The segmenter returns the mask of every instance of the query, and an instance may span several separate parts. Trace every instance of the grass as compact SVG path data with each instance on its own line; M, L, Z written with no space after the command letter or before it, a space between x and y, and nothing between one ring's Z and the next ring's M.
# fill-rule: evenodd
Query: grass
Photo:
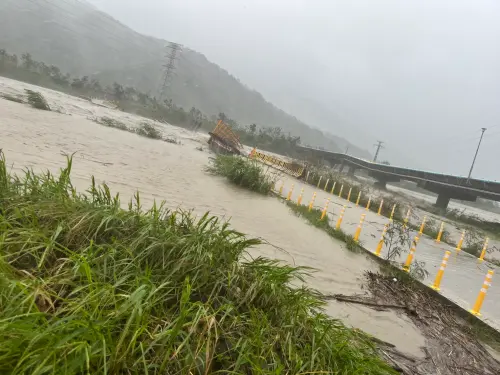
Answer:
M25 89L25 91L27 95L27 100L30 105L34 108L42 110L51 111L51 109L48 103L45 98L40 92L36 92L31 90Z
M23 98L19 96L15 96L8 94L1 94L0 97L6 100L8 100L14 102L20 103L24 103L24 102Z
M321 373L362 375L396 374L379 356L370 339L362 332L345 327L340 321L328 317L323 311L324 299L319 293L302 285L307 269L281 265L276 261L264 258L251 259L247 254L248 249L259 244L260 240L248 238L208 214L198 219L184 211L169 211L157 203L148 211L142 211L139 192L124 210L118 197L113 195L107 186L92 184L85 194L76 193L70 179L72 159L57 177L51 174L36 174L29 170L20 177L9 175L4 157L0 156L0 374L198 374L228 373L237 374L317 374Z
M250 159L237 156L225 155L218 154L210 160L210 164L207 169L208 172L225 177L234 184L262 194L269 194L271 191L275 183L274 179L270 175L266 174L259 163Z
M162 137L161 132L157 130L154 126L148 123L143 123L136 129L136 133L141 136L153 139L162 139Z
M335 229L329 224L328 215L326 215L321 221L322 210L313 207L309 212L308 206L302 205L298 205L291 201L286 201L289 208L298 216L303 218L314 226L325 231L329 236L345 243L348 250L355 252L363 252L362 243L355 241L353 236L346 233L340 229Z
M102 117L96 121L98 122L98 123L105 126L125 131L131 131L131 129L124 124L124 123L109 117Z

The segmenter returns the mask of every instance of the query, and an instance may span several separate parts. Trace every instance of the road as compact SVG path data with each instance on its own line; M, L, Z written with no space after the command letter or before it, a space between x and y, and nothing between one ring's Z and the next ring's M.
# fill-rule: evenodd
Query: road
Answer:
M471 255L462 251L457 255L454 247L443 243L438 244L432 239L424 235L420 238L415 255L415 261L425 262L425 268L429 274L422 282L428 285L433 282L446 250L452 251L441 285L441 293L449 299L467 310L471 309L476 299L488 270L492 269L497 273L497 267L485 262L479 264L477 259ZM341 229L353 236L362 214L366 214L366 219L361 232L360 241L363 247L371 251L375 250L379 241L384 225L388 223L388 219L362 207L357 207L353 203L316 188L292 177L284 177L284 183L283 196L287 195L293 182L294 192L291 200L296 201L301 189L305 189L302 204L308 204L314 192L318 192L315 202L315 208L322 208L329 197L331 201L328 211L331 226L335 225L343 205L347 205ZM493 280L481 310L483 320L496 329L500 331L500 274L493 276ZM385 245L382 251L382 258L388 252ZM279 180L276 184L277 190L283 180ZM403 262L407 254L404 254L399 260ZM418 233L412 232L412 238Z

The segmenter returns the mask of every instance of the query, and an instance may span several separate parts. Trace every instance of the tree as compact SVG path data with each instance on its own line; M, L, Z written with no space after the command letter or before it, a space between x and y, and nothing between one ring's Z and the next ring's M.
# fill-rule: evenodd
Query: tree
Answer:
M115 82L114 81L112 88L112 94L116 100L120 100L124 99L125 93L125 92L122 86L119 84Z
M23 53L21 57L23 68L24 66L27 70L31 70L32 69L34 64L31 54L27 53Z
M218 115L218 119L223 122L226 122L227 118L227 117L224 112L220 112Z
M253 124L249 125L249 129L251 134L254 135L255 135L257 126L255 123L251 123Z

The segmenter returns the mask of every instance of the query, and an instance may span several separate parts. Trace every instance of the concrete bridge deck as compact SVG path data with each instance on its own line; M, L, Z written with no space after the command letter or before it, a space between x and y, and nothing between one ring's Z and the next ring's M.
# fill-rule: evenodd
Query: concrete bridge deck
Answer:
M447 208L450 199L456 199L466 201L474 201L479 197L496 201L500 201L500 182L477 179L425 171L382 164L355 157L347 154L337 153L305 146L298 146L298 151L306 157L319 157L329 162L334 165L348 166L351 173L359 169L363 169L368 171L369 175L376 179L380 187L385 187L386 183L391 182L397 182L401 180L406 180L416 182L421 188L439 194L435 205L442 208Z

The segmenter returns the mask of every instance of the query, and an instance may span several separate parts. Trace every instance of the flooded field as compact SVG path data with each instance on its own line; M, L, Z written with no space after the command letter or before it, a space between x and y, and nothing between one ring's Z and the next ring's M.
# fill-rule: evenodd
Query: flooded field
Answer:
M207 211L230 220L234 228L251 236L261 237L269 244L252 250L252 256L264 255L298 265L312 267L317 270L308 281L310 285L324 293L363 293L360 281L365 270L377 270L377 265L364 256L344 251L342 243L333 240L321 231L306 224L275 198L259 196L230 185L220 178L209 175L204 171L210 156L206 146L206 136L171 126L155 124L165 135L176 139L180 144L161 142L97 124L91 119L103 116L112 117L130 126L138 126L142 118L93 104L88 101L0 77L0 93L21 94L26 87L43 92L50 105L62 113L35 110L26 105L0 99L0 128L2 139L0 146L13 170L20 171L28 167L37 171L48 170L55 172L66 163L65 155L74 153L72 180L81 192L89 186L91 174L100 182L106 182L114 192L119 192L124 204L139 189L142 202L147 209L155 200L164 201L171 208L180 207L200 215ZM420 349L426 342L409 320L393 312L377 312L362 306L330 303L327 310L331 315L395 345L402 351L419 356L424 355Z

